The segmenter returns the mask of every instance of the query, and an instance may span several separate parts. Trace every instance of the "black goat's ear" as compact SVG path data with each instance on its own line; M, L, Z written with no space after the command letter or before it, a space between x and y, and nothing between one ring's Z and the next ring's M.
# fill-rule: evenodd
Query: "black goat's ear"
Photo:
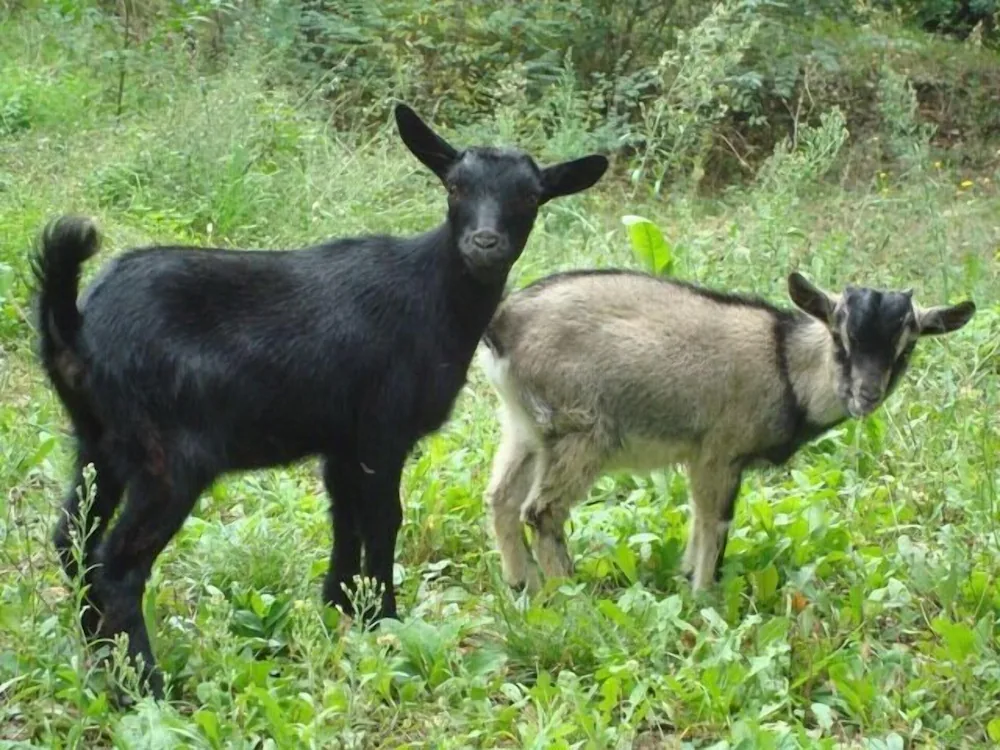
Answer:
M457 158L459 152L437 134L407 105L401 103L395 107L395 117L399 133L406 146L417 158L443 181L445 180L448 170Z
M542 178L543 190L539 203L544 203L554 198L579 192L591 187L603 176L609 165L608 159L601 155L593 154L588 156L546 167L542 171Z
M831 322L834 309L836 305L836 299L826 292L810 282L798 272L792 272L788 277L787 281L789 295L795 305L810 315L827 324Z

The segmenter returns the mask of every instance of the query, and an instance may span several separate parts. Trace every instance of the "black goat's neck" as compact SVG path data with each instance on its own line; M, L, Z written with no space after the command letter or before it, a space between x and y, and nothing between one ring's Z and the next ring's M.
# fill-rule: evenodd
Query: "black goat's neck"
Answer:
M459 250L457 234L449 221L445 221L438 227L424 235L424 251L430 254L429 260L439 269L436 275L440 288L433 293L439 295L445 312L454 319L458 326L476 340L480 337L493 315L502 297L508 273L502 273L487 281L479 278L470 271Z

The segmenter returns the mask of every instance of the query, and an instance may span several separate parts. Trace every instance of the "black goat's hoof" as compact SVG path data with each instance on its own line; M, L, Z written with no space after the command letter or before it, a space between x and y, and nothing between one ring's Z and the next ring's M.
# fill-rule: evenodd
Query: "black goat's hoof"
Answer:
M163 701L166 697L163 677L158 669L154 671L148 671L138 685L138 698L151 697L155 701ZM111 691L111 699L114 706L121 711L128 711L134 708L137 702L137 696L125 691L121 686L115 686Z

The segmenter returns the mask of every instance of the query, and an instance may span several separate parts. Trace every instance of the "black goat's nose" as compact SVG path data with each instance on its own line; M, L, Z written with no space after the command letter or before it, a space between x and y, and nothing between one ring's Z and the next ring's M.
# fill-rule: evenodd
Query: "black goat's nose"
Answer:
M473 233L472 239L473 243L479 248L484 250L488 250L493 248L499 244L500 237L497 233L486 230Z

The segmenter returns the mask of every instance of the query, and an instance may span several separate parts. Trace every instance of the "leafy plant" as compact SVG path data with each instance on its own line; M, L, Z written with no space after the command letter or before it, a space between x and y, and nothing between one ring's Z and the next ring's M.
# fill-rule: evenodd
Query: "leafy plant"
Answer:
M595 0L431 4L420 0L312 5L329 28L306 45L301 3L135 2L122 116L114 117L120 28L108 19L122 8L90 0L28 1L0 10L0 104L15 99L20 124L0 137L0 744L52 747L682 747L978 747L1000 740L1000 562L998 543L1000 316L994 126L995 54L983 47L932 38L873 5L840 0L688 4ZM352 232L421 231L441 220L444 199L398 143L386 103L405 96L451 134L537 146L559 158L601 147L616 167L592 194L542 209L528 248L511 271L512 288L557 270L630 264L787 304L785 277L796 266L832 289L851 282L914 289L923 305L975 299L977 315L956 338L921 342L896 394L869 418L850 421L814 441L785 467L747 473L717 588L695 597L679 571L690 520L684 471L603 475L567 525L575 577L532 598L508 590L501 577L483 499L497 437L496 399L477 365L446 426L418 447L402 479L404 521L394 568L403 620L367 631L321 604L330 543L328 499L311 462L219 480L161 557L145 594L144 617L158 612L156 655L170 677L173 701L117 710L105 688L124 644L84 649L75 608L84 587L63 577L49 539L71 471L64 414L38 366L31 302L30 248L46 218L61 210L95 213L106 236L100 261L149 241L282 248ZM739 162L742 179L722 182L721 156ZM360 587L358 608L377 602L377 592ZM85 284L100 271L95 261L83 266Z
M673 268L674 258L672 249L660 230L653 222L640 216L627 215L622 217L622 222L627 227L628 235L633 251L640 262L650 271L655 274L670 274Z

